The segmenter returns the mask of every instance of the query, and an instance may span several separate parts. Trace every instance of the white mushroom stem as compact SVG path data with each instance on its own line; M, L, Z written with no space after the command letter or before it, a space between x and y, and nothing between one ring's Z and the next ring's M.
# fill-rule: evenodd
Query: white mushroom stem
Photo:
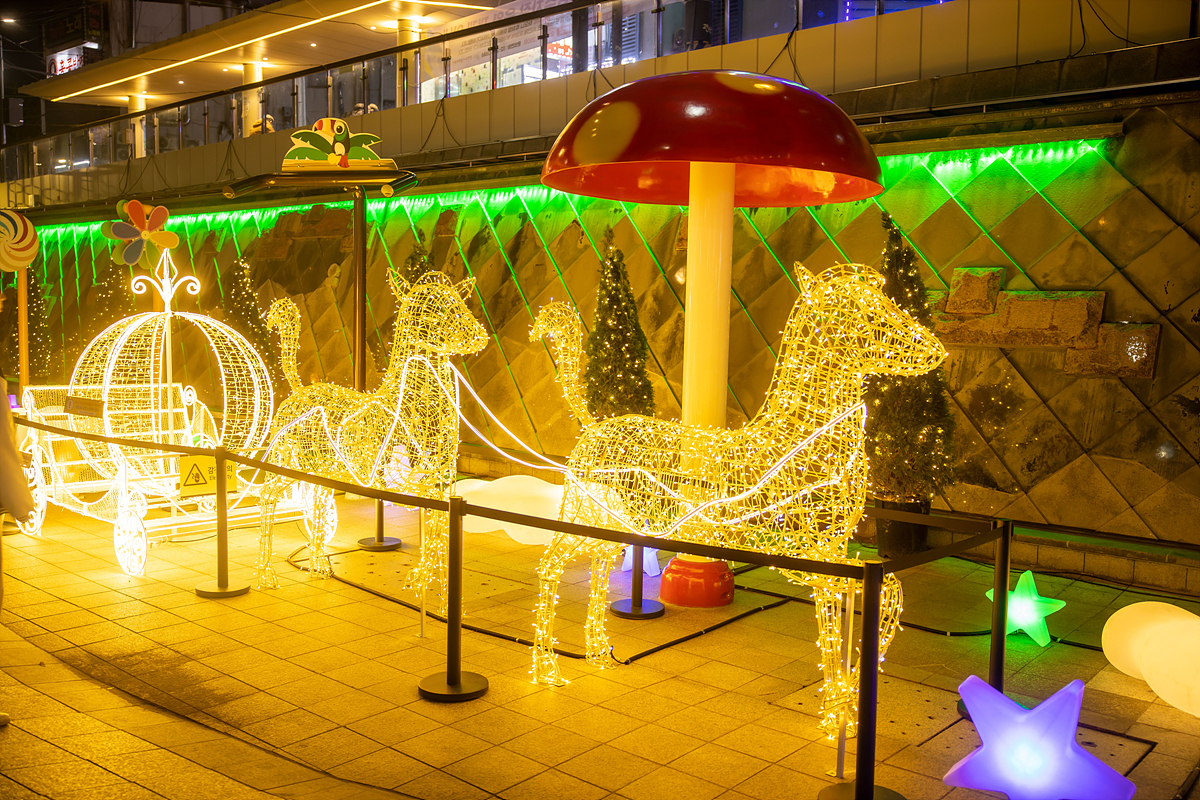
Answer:
M690 165L682 420L689 425L725 427L728 374L734 189L735 165L731 163L694 162ZM703 562L714 559L680 553L675 558Z
M725 427L728 374L734 186L735 165L731 163L692 162L690 168L682 420L685 424Z

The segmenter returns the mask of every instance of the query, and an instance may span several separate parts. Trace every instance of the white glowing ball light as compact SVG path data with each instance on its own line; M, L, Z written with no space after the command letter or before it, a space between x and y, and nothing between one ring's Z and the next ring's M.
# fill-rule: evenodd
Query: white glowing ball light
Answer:
M1200 616L1174 605L1158 602L1141 602L1120 609L1109 618L1103 629L1102 646L1105 655L1113 666L1130 676L1144 680L1163 701L1192 715L1200 716Z

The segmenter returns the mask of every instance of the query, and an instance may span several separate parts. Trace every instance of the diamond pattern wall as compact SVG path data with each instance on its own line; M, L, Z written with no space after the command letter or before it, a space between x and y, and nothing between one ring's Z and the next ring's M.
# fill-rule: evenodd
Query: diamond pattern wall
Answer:
M958 427L959 482L936 500L943 507L1200 544L1200 345L1200 104L1141 108L1128 118L1123 139L882 158L888 190L878 200L810 209L740 209L735 212L728 423L736 426L755 413L765 393L784 321L795 298L794 262L817 272L843 260L878 264L884 240L879 211L890 213L918 254L929 289L948 290L955 268L1000 267L1005 291L1105 291L1104 322L1156 323L1162 332L1154 377L1138 379L1065 374L1064 351L953 346L946 368ZM610 225L623 252L652 355L649 362L659 415L678 418L686 273L686 210L677 207L637 206L526 187L372 202L368 279L374 350L385 351L394 304L386 287L386 271L408 257L420 229L438 267L458 280L470 275L477 281L471 306L491 334L490 346L461 365L510 436L473 406L466 414L496 445L566 455L579 432L558 392L546 347L527 341L536 308L552 300L570 300L589 326L594 312L599 240ZM220 314L220 275L240 256L248 257L262 306L285 294L301 299L306 331L301 348L301 375L309 380L350 380L349 331L352 315L347 211L343 208L301 207L178 218L171 223L187 242L180 262L208 284L199 305ZM108 245L94 224L42 228L45 258L35 273L51 295L51 329L56 344L78 340L88 292L107 262ZM71 349L56 364L65 378ZM206 376L188 374L201 387Z

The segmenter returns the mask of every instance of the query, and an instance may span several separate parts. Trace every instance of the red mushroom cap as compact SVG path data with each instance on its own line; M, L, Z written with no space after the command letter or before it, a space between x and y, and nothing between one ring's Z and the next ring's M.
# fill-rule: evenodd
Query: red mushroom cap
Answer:
M646 203L688 205L689 162L736 163L734 205L745 207L817 205L863 199L883 192L880 166L866 139L845 113L829 99L794 82L747 72L717 70L669 74L642 79L619 87L584 106L558 137L542 170L543 184L574 194Z

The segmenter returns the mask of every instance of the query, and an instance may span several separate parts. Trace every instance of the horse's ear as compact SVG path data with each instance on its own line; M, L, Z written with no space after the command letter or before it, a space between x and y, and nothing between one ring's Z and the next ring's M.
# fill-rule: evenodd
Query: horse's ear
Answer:
M412 285L400 275L398 271L394 270L388 270L388 280L395 298L399 300L408 294L412 289Z
M817 278L800 261L794 262L793 271L796 277L797 284L798 288L802 294L810 294L816 286Z
M475 285L475 277L468 277L454 287L464 300L468 300L473 292Z

